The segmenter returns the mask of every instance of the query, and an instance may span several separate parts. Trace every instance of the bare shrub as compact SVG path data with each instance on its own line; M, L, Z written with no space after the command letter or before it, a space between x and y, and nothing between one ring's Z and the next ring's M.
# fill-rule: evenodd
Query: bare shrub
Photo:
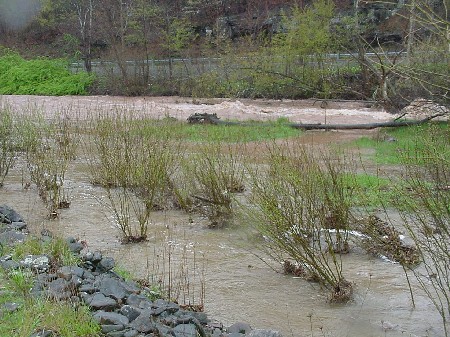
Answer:
M17 135L15 131L15 127L13 118L10 109L6 106L2 106L0 103L0 187L3 186L4 181L10 169L14 164L16 157Z
M303 274L307 279L317 281L332 290L330 301L345 301L351 297L351 284L345 281L342 268L341 254L348 249L348 240L349 222L351 218L350 208L351 190L346 189L344 178L344 158L315 149L316 154L306 147L296 144L289 144L285 147L277 145L268 147L268 166L250 169L252 185L252 200L255 206L251 211L256 216L258 229L265 238L264 248L273 257L284 264L285 268L294 265L294 271Z

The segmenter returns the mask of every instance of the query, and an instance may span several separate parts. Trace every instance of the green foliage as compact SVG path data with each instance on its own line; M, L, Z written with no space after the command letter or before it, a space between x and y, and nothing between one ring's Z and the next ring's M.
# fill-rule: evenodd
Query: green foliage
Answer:
M375 162L383 164L400 164L404 158L413 158L415 153L424 149L428 145L424 142L426 134L440 132L439 139L444 142L449 140L450 127L450 123L441 123L437 124L431 123L427 124L418 126L402 127L382 131L373 138L362 138L354 142L353 144L362 148L371 148L375 149L375 153L372 158ZM443 147L443 156L450 156L448 148ZM387 140L392 137L392 141Z
M42 58L27 61L22 58L16 53L10 52L0 58L0 94L46 95L80 95L87 94L87 91L93 80L93 76L82 72L75 74L70 73L65 60L53 60Z

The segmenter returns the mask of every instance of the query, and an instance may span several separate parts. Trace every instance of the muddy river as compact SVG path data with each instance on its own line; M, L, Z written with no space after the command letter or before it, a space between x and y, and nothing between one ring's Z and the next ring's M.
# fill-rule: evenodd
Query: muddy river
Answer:
M120 244L120 231L115 227L111 213L107 206L105 191L90 184L84 160L81 155L70 166L66 181L71 204L70 208L62 211L59 220L48 220L46 208L40 200L34 187L24 190L23 185L27 178L26 168L20 160L6 179L4 187L0 189L0 204L12 205L26 220L32 233L38 233L44 228L64 237L73 236L85 241L89 250L100 250L105 254L115 258L119 266L142 278L151 277L158 280L168 272L169 257L174 291L183 288L185 297L196 303L201 303L203 289L205 311L211 317L227 326L239 321L246 321L253 327L279 330L286 336L378 336L443 336L443 331L440 317L427 297L414 285L416 307L413 309L403 269L399 265L368 255L357 249L344 257L344 274L348 280L355 283L355 295L353 301L344 305L330 305L327 301L327 294L305 280L275 272L269 265L277 267L272 261L260 253L256 236L237 227L209 230L204 219L178 211L155 212L152 216L148 242L126 245ZM357 103L336 103L320 106L321 102L307 101L255 101L209 100L201 102L183 98L54 97L2 96L0 101L16 111L40 110L50 119L62 113L81 119L99 111L131 110L155 117L169 116L184 119L194 112L216 112L220 117L236 119L272 119L286 117L295 122L315 122L352 123L390 120L392 116L380 110ZM341 132L307 132L303 136L308 142L327 143L358 137L365 133L358 131ZM184 281L176 280L180 276Z

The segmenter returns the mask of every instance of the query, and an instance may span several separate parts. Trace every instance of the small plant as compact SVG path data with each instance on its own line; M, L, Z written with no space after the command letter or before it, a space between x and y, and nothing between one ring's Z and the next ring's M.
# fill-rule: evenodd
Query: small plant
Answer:
M11 112L7 106L0 105L0 187L2 187L5 179L10 169L14 164L16 157L16 148L15 150L17 139L16 141L17 136L15 131L15 127Z
M14 270L10 271L7 275L11 289L12 290L20 294L21 297L27 298L32 287L34 282L33 275L31 271L24 270L18 269L20 270Z
M200 212L209 218L211 228L226 226L233 216L232 193L241 192L245 191L244 179L244 168L241 162L241 158L233 147L218 143L219 144L204 145L199 152L190 157L190 165L189 170L193 175L193 180L192 195L198 203Z

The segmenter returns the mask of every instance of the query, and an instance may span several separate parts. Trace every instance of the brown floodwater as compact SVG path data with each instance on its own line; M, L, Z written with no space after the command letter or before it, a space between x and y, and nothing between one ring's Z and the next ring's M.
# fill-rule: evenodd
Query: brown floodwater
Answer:
M400 265L368 255L356 248L343 257L344 273L347 279L355 284L354 300L341 306L327 303L327 294L316 285L301 279L275 272L269 265L278 268L274 262L260 253L258 246L261 242L256 235L239 225L225 229L208 229L205 219L179 211L164 211L152 213L148 242L124 245L120 243L120 232L116 226L103 189L90 184L85 159L81 155L70 165L65 182L71 203L70 208L62 211L58 220L48 220L46 208L39 198L34 186L24 190L23 185L29 179L24 161L19 160L5 181L5 186L0 189L0 204L7 204L15 208L26 220L32 233L39 233L43 227L63 237L73 236L85 241L89 250L100 250L106 255L114 257L119 265L138 277L146 278L153 275L157 279L168 270L168 260L170 256L172 274L184 276L185 281L180 285L189 291L189 298L198 303L202 283L205 288L204 306L209 316L227 326L238 321L248 322L252 327L280 330L284 336L298 337L303 336L443 336L441 318L430 302L413 281L416 305L413 309L404 273ZM70 109L78 115L87 114L86 107L74 98L35 98L20 96L9 96L5 98L18 111L35 104L40 109L52 109L62 111ZM366 133L357 131L341 132L307 132L302 136L305 143L320 144L333 143L358 137ZM123 98L130 104L143 98ZM274 112L277 108L276 101L267 103ZM98 98L81 98L94 101L98 109ZM170 102L174 108L177 100L173 98ZM186 103L180 103L178 109L182 110ZM383 120L374 116L372 120ZM65 100L72 106L64 105ZM111 98L112 103L119 98ZM192 109L197 105L190 103Z

